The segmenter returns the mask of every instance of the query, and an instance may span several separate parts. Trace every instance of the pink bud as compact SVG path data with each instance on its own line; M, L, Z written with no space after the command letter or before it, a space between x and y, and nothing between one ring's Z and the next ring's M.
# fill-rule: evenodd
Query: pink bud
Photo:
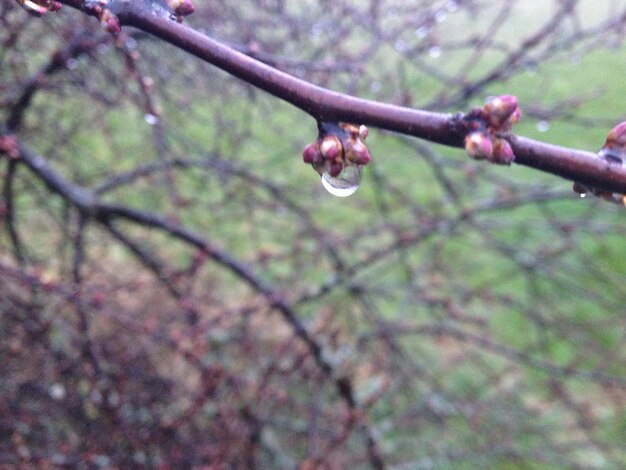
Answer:
M508 165L515 161L515 156L511 147L508 141L504 139L495 139L493 147L493 154L490 160L494 163Z
M7 154L10 159L18 159L20 155L19 145L17 137L14 135L5 135L0 137L0 155Z
M517 123L521 120L522 116L522 112L520 108L519 107L514 110L514 111L509 118L508 121L509 126L511 126Z
M601 156L617 163L622 163L626 162L626 121L614 127L608 135L605 143L599 154Z
M483 108L487 116L488 123L493 127L500 128L515 112L518 107L518 101L516 97L512 95L504 95L493 98ZM521 113L520 113L517 120L521 117Z
M369 131L367 127L365 125L361 125L359 128L359 132L358 133L361 140L365 140L368 136L369 135Z
M341 156L342 150L342 145L337 136L331 135L327 135L323 140L320 146L321 153L325 159L331 160L335 160Z
M108 32L112 34L118 34L121 30L120 22L117 16L108 9L104 9L100 14L99 18L101 26Z
M614 127L608 135L606 140L605 147L614 147L626 150L626 120Z
M191 0L168 0L168 5L174 12L178 16L186 16L191 14L196 10Z
M306 146L303 152L303 161L308 164L321 163L322 159L322 155L319 149L319 145L316 141L316 143L310 144Z
M371 160L371 156L367 147L364 143L359 140L353 141L351 140L346 143L346 156L347 160L356 164L363 165L367 165Z
M328 172L332 177L336 177L342 172L343 168L343 164L340 162L331 162L328 167Z
M490 138L484 132L472 132L466 136L465 141L464 139L465 148L469 156L475 159L487 159L491 158L493 151L493 145Z

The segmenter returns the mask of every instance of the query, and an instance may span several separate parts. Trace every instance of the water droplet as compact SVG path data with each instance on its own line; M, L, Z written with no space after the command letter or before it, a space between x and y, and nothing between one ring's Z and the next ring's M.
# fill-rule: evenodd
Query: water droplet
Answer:
M535 62L531 61L528 61L524 63L524 69L528 74L532 75L536 75L538 72L539 67L538 66Z
M541 120L543 121L539 121L536 126L538 131L544 133L542 132L547 132L550 128L550 123L549 121Z
M146 113L144 116L144 120L150 125L155 125L157 124L159 119L158 116L155 115L150 113Z
M338 197L347 197L353 194L359 187L362 175L362 165L351 165L344 168L342 172L336 177L332 177L328 172L324 172L321 176L322 186L331 194Z
M50 386L49 390L49 394L51 398L57 401L64 399L66 395L66 390L64 386L59 383L55 383Z
M578 195L579 193L580 198L584 198L588 195L588 190L583 184L576 182L573 185L573 189Z
M399 39L395 42L394 47L397 52L402 52L406 51L407 47L407 43L403 40L401 39Z
M428 53L430 57L434 58L438 58L442 55L442 51L441 47L437 46L432 46L428 49Z
M418 38L423 39L428 35L429 31L429 27L427 26L421 26L415 30L415 34Z
M436 12L434 17L436 22L439 23L441 23L445 21L447 17L447 15L446 11L442 10L440 10Z
M133 37L129 36L123 39L125 44L128 49L135 49L137 46L137 42Z
M459 7L458 2L454 0L450 0L445 4L445 8L449 13L453 13L457 11Z
M74 70L78 67L78 63L77 59L73 58L71 58L66 61L66 68L69 70Z

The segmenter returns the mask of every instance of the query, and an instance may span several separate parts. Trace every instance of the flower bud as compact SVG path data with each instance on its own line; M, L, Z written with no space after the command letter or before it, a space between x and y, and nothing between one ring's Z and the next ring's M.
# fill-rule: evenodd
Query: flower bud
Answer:
M493 145L490 138L483 132L472 132L466 136L464 142L466 151L470 157L478 160L483 159L490 159L493 152Z
M180 16L186 16L191 14L196 10L191 0L168 0L167 2L168 6L172 9L175 15Z
M332 160L336 160L341 158L342 152L342 145L340 141L337 136L331 135L327 135L322 141L320 148L321 153L325 159Z
M512 95L503 95L491 99L483 108L487 116L486 117L489 125L496 128L499 128L505 125L518 108L518 101L516 97ZM517 117L517 122L521 116L521 111ZM511 122L512 125L515 122Z
M20 151L17 137L14 135L4 135L0 137L0 155L5 154L11 159L18 159L20 156Z
M368 137L369 133L367 126L363 125L362 124L359 128L358 134L361 140L363 140L363 141Z
M315 142L317 143L310 144L306 146L303 152L303 161L308 164L314 164L322 162L322 155L319 148L319 143Z
M328 171L329 175L333 177L336 177L342 172L343 168L343 164L340 162L334 161L329 163L328 167Z
M346 159L351 162L360 165L367 165L371 160L371 156L367 147L361 140L349 140L346 145Z
M626 163L626 120L613 128L608 135L605 143L599 154L601 157L620 164Z
M495 139L493 146L493 154L490 160L498 164L509 165L515 161L515 156L511 147L507 140L497 138L499 139Z
M626 150L626 121L619 124L612 129L607 138L606 145L610 144L621 148Z
M511 115L508 120L508 125L511 126L517 123L521 120L522 116L522 112L520 108L518 106Z

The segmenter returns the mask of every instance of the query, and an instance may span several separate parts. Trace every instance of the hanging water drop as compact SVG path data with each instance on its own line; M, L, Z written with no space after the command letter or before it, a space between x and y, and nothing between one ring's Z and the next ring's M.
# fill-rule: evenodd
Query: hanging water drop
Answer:
M155 125L157 124L159 120L158 116L155 115L151 113L146 113L144 116L144 120L150 125Z
M338 197L347 197L356 192L360 185L362 174L362 165L349 165L344 168L341 173L335 177L331 176L328 171L323 172L321 176L322 186L331 194Z

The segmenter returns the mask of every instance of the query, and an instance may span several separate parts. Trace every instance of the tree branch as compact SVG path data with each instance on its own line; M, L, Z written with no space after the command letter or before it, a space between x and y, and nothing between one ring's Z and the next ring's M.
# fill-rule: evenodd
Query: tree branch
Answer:
M132 2L111 2L107 4L119 20L120 25L134 26L163 40L289 103L306 112L318 121L336 121L353 122L413 136L452 147L462 147L469 129L464 125L463 116L425 111L367 100L325 89L276 69L219 42L184 25L154 14L144 1ZM506 137L515 155L515 163L557 175L595 189L612 192L626 193L626 166L610 164L593 153L547 144L526 138L511 135ZM97 15L90 3L77 0L60 0L65 4L93 16Z

